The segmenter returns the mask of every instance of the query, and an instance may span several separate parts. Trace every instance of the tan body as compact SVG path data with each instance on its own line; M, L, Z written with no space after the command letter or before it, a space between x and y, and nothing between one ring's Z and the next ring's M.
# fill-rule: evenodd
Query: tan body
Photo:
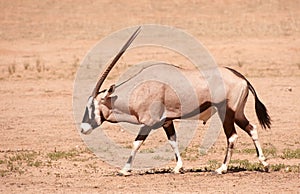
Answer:
M196 70L185 70L175 66L167 64L154 64L142 70L142 71L138 74L119 87L116 87L112 94L106 93L107 96L98 95L97 101L106 98L106 103L102 104L102 110L105 120L112 122L128 122L138 124L144 124L150 127L164 119L170 120L170 119L191 118L207 121L216 109L210 106L227 101L227 107L236 112L239 104L241 104L240 99L244 100L248 93L247 82L241 78L234 76L232 80L232 72L225 68L208 69L202 73ZM221 83L214 84L214 80L221 81ZM215 92L215 96L211 97L211 92ZM213 88L211 90L208 81ZM231 78L226 80L226 77Z

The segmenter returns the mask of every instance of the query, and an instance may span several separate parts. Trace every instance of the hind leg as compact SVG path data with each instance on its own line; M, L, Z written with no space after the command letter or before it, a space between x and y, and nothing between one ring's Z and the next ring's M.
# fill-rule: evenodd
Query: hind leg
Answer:
M223 163L221 167L216 170L216 173L221 174L226 173L227 171L228 165L231 159L232 153L234 146L236 140L238 136L237 135L234 125L234 113L233 111L228 109L227 111L226 109L226 114L224 119L223 126L227 140L227 150L225 158Z
M266 159L263 153L258 137L257 129L256 126L251 124L247 119L243 113L242 116L241 116L235 120L236 124L248 134L252 139L256 149L257 155L259 160L263 165L266 171L268 171L269 165L266 161Z
M179 150L178 146L177 137L176 139L176 134L174 126L173 121L166 121L163 126L164 129L167 135L168 139L169 142L171 146L175 153L176 162L177 162L176 166L173 171L175 172L173 173L180 173L180 171L182 168L182 161Z

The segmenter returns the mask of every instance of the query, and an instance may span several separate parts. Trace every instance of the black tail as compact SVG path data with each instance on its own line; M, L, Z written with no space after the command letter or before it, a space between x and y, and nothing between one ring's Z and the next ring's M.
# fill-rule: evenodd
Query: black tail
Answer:
M271 119L265 106L259 99L256 92L254 88L248 80L240 73L233 69L226 67L228 69L234 73L234 74L243 79L247 82L248 88L251 91L255 98L255 108L256 114L261 126L265 129L268 128L270 129L271 127Z

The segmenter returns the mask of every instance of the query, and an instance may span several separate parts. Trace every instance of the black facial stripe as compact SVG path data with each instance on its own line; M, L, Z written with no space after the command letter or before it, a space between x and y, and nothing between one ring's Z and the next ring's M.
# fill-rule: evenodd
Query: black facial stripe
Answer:
M94 102L92 102L91 109L92 109L91 112L91 119L94 120L95 118L95 107Z
M89 101L85 109L85 112L83 118L82 123L87 123L91 125L93 129L99 126L96 121L95 118L96 114L95 116L95 109L94 100L90 100L89 98Z
M86 107L84 115L82 122L83 123L88 123L90 119L89 118L89 112L87 107Z

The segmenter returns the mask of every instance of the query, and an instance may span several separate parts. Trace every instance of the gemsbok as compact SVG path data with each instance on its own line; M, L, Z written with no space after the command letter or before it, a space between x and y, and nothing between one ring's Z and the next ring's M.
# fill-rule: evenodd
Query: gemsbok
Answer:
M99 90L111 70L118 60L138 34L141 28L138 28L109 65L102 74L94 89L92 94L88 99L85 111L81 125L81 132L88 135L94 129L98 127L105 121L113 123L120 122L127 122L141 125L140 131L134 141L132 151L124 167L120 172L123 175L129 175L131 171L132 163L138 150L149 134L151 130L156 129L162 126L166 134L170 144L175 153L175 157L177 162L173 173L179 173L183 165L176 138L176 134L173 122L174 119L185 119L198 115L200 120L207 121L213 114L217 112L221 118L226 136L227 140L227 149L224 161L220 168L215 171L219 174L226 173L231 158L233 147L238 136L234 124L238 126L248 134L253 140L257 153L258 158L267 171L268 166L258 139L257 127L249 122L244 113L244 108L247 100L249 89L254 96L255 102L255 110L262 129L270 128L271 124L271 119L264 104L260 101L254 88L246 78L238 72L230 68L214 68L206 69L204 73L201 73L197 70L186 70L173 65L162 63L153 64L143 69L126 81L118 85L112 85L109 89ZM185 88L174 90L169 84L168 79L175 85L179 85L184 83L188 83L194 93L197 94L195 99ZM216 84L214 88L210 88L207 80L212 80L217 79L221 76L223 84ZM211 90L218 91L224 91L226 94L216 98L211 98Z

